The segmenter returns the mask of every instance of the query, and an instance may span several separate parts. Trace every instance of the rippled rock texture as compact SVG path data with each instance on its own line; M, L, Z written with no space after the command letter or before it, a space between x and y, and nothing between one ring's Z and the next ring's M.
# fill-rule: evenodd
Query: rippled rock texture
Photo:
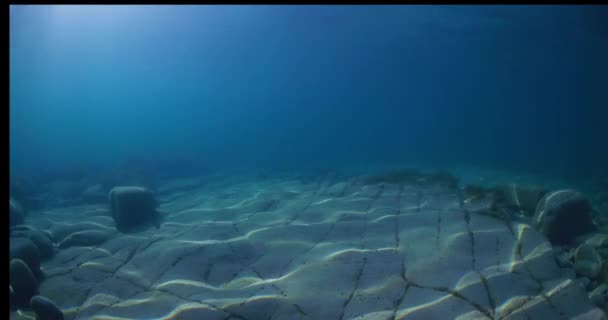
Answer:
M35 227L48 230L53 239L67 241L72 233L96 230L107 236L103 241L66 246L42 266L46 277L39 287L40 294L54 301L68 319L506 319L606 319L605 314L590 301L584 289L573 279L573 269L557 265L551 245L543 235L528 225L481 214L492 205L489 201L466 199L454 184L414 179L391 181L363 179L337 180L329 176L304 182L296 178L253 180L240 179L220 180L159 197L160 210L168 213L159 229L151 228L137 233L125 234L117 232L107 207L101 205L68 208L40 213L29 221Z

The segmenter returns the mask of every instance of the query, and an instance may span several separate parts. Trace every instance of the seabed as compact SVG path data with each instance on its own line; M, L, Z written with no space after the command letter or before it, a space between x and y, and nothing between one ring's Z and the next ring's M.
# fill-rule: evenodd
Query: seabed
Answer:
M588 294L569 268L560 266L546 237L524 222L487 215L493 202L487 197L467 197L462 188L440 179L393 179L339 176L330 173L312 177L221 176L165 181L157 190L160 211L167 213L158 229L153 226L138 232L124 234L117 231L106 203L48 209L28 214L25 227L45 230L56 246L55 256L41 264L45 278L39 286L40 294L54 301L68 320L169 319L375 319L505 319L606 319L604 312L589 300ZM11 312L11 319L34 319L30 311ZM83 241L91 230L96 230L96 240Z

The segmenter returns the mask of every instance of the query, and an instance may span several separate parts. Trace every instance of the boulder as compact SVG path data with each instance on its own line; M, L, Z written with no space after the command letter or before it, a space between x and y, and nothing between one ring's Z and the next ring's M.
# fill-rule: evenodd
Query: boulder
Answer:
M10 259L19 259L26 263L35 276L40 279L42 275L40 268L40 253L38 248L30 239L24 238L10 238L9 243L9 255Z
M109 193L109 202L112 216L116 224L117 229L121 232L128 232L138 227L153 224L158 228L160 225L160 214L156 211L157 203L153 192L147 188L136 186L119 186L113 188Z
M10 302L10 306L21 307L27 306L31 297L35 295L38 291L38 281L26 263L20 259L11 259L9 266L9 276L10 286L12 289L12 301Z
M44 261L44 260L52 258L54 255L54 248L53 244L51 240L47 234L39 230L32 228L25 229L17 229L11 232L10 236L14 238L26 238L30 240L35 244L39 251L40 259Z
M16 225L23 224L24 220L25 213L23 208L15 199L11 197L10 201L9 222L10 226Z
M36 295L31 298L30 303L30 307L35 312L37 320L63 320L64 318L63 314L53 301L40 295Z
M561 245L570 244L579 236L594 230L591 213L590 201L577 191L565 189L548 193L538 203L534 216L534 223L535 227L545 234L553 244Z

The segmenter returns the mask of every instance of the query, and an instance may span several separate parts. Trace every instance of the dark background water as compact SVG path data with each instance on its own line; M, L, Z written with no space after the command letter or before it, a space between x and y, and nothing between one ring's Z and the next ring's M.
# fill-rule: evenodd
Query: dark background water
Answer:
M52 168L111 166L124 161L187 160L193 167L286 169L331 168L389 162L414 162L437 166L465 165L504 168L546 174L593 176L608 170L608 155L608 9L604 6L111 6L11 6L10 26L10 172L35 174ZM191 168L181 162L175 169Z

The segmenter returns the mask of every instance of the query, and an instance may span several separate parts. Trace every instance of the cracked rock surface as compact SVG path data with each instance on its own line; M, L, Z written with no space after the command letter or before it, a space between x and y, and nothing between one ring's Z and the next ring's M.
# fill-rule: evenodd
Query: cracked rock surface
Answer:
M88 233L104 234L103 241L76 241L60 249L54 257L41 265L46 277L39 287L40 294L54 301L68 319L395 319L606 319L606 315L590 301L584 289L572 277L571 269L558 265L551 245L545 237L528 225L481 214L491 203L466 201L458 188L433 183L365 184L358 179L338 180L331 175L308 181L287 177L280 179L225 179L159 195L160 210L168 213L159 229L151 228L141 232L125 234L117 232L105 204L51 210L33 215L27 223L48 233L57 242ZM11 313L12 319L28 317L23 313Z

